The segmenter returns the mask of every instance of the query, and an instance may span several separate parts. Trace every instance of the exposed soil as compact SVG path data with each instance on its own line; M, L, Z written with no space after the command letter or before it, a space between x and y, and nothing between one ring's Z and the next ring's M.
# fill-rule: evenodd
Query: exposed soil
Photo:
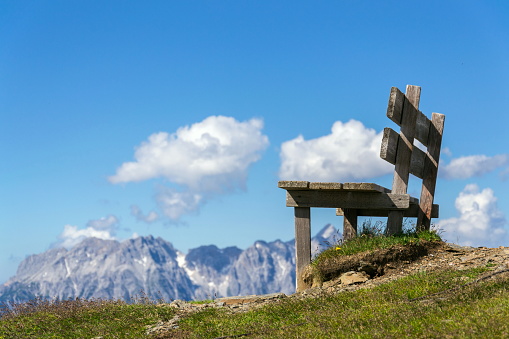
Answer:
M415 261L429 254L439 252L446 245L441 242L437 242L419 241L421 242L403 246L394 246L389 248L365 252L347 256L339 256L323 259L317 265L313 266L314 270L311 270L303 280L312 286L313 281L328 281L336 279L346 272L353 271L359 271L366 272L372 278L384 275L385 271L399 267L405 263Z
M509 247L489 248L481 247L477 248L439 242L425 243L421 246L411 246L407 249L398 246L387 250L378 250L371 253L363 253L338 259L323 264L320 269L324 272L321 280L316 278L311 282L312 288L293 295L293 297L301 298L364 288L369 288L422 271L430 271L447 269L462 270L478 267L488 267L491 272L509 270ZM341 283L341 275L348 270L353 271L363 271L365 267L373 266L369 272L376 272L369 275L373 278L361 284L345 285ZM314 277L307 277L308 281ZM334 266L336 260L338 265Z

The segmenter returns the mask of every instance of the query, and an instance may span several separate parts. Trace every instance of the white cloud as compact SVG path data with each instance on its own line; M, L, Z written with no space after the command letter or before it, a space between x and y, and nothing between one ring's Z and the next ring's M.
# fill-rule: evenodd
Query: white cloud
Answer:
M87 224L87 227L100 230L111 230L117 225L119 221L117 217L112 215L108 215L107 217L103 217L99 219L94 220L90 220Z
M173 220L178 220L182 215L196 212L205 201L205 200L202 194L188 190L180 192L171 188L161 188L156 196L156 200L160 209L161 209L166 216Z
M454 159L451 160L447 165L439 167L439 175L444 178L449 179L465 179L476 176L481 176L494 170L500 167L509 165L509 154L501 154L490 157L485 155L476 155L466 156Z
M130 206L131 211L131 215L133 215L138 221L142 221L147 223L151 223L159 219L159 214L154 211L150 211L146 216L139 207L135 205Z
M360 121L351 120L346 123L338 121L333 124L331 134L314 139L306 140L301 135L294 139L284 142L281 147L281 165L279 173L279 177L283 180L332 181L340 181L344 182L361 180L384 175L393 172L393 166L380 158L380 149L383 132L377 133L374 129L366 128Z
M217 116L211 116L198 123L180 128L173 134L162 132L153 134L137 148L134 155L135 161L123 163L117 170L116 174L110 177L109 181L114 184L140 181L156 178L164 178L183 187L181 191L170 189L164 189L157 194L156 198L165 215L172 219L178 219L182 214L196 211L202 203L215 194L225 193L244 188L249 166L260 159L261 153L268 145L268 138L260 132L264 123L259 119L252 119L248 121L240 122L231 117Z
M497 200L492 189L486 188L481 191L477 185L469 183L459 195L455 202L455 206L459 213L460 217L440 220L438 224L445 232L444 236L449 241L459 243L463 245L493 247L509 245L507 230L504 228L507 223L503 213L497 207Z
M73 247L85 239L85 238L94 237L107 240L115 240L115 231L118 225L118 218L110 214L109 216L94 220L89 221L86 228L82 229L78 229L78 226L69 225L65 225L63 232L58 236L59 240L54 246L69 248Z
M238 122L234 118L221 116L211 116L201 122L180 128L173 134L162 132L153 134L136 149L135 156L136 161L122 164L115 175L109 178L111 183L134 182L160 177L166 178L172 182L194 188L198 188L205 184L207 187L214 186L219 189L221 185L226 184L231 180L244 181L247 167L254 162L260 159L260 152L268 146L268 138L260 133L263 126L262 120L254 119L244 122Z
M452 156L452 150L451 152L450 148L446 147L441 149L441 153L450 157Z

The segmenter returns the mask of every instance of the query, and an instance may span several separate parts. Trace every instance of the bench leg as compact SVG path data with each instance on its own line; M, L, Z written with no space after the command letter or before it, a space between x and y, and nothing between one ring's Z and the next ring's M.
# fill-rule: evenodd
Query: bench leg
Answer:
M358 216L357 210L353 209L344 209L344 213L343 234L343 240L348 240L355 237L357 234L357 214Z
M294 207L295 221L295 235L296 257L296 291L299 292L307 288L300 276L305 267L311 263L311 245L310 212L310 207Z
M390 211L388 215L387 226L387 235L391 235L398 234L402 232L403 216L403 212L399 211Z

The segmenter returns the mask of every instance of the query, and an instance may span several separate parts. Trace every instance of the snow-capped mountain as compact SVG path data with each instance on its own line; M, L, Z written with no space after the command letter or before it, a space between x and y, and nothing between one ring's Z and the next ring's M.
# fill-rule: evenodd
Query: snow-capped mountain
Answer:
M258 241L244 251L234 246L220 249L213 245L203 246L190 250L187 254L183 254L163 239L146 236L120 242L112 240L103 240L95 238L88 238L69 250L62 248L52 249L43 253L27 257L18 267L17 274L0 287L0 301L23 301L39 297L65 299L79 297L88 298L123 299L128 301L142 291L155 298L161 297L165 300L182 299L186 300L212 298L222 296L261 294L277 292L290 293L295 292L295 255L294 240L283 242L279 240L271 242ZM334 242L337 232L333 225L326 225L313 239L312 249L316 249L321 244Z

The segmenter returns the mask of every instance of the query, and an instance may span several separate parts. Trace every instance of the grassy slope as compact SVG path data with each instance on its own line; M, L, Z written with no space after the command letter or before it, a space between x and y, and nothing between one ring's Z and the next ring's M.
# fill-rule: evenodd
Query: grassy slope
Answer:
M247 334L251 337L276 338L327 338L331 337L350 338L425 337L507 337L509 333L509 285L507 279L499 279L488 282L469 285L456 291L414 301L408 300L448 289L472 280L479 276L485 269L473 269L466 271L447 271L431 274L421 273L372 289L365 289L326 297L296 301L288 300L243 314L230 315L223 311L213 310L193 315L181 323L181 329L195 337L209 338Z
M146 325L153 324L161 320L166 321L172 318L175 313L174 309L159 307L153 302L149 302L145 299L134 304L127 304L123 301L101 300L89 300L77 299L53 303L42 300L37 300L16 306L16 315L7 315L0 319L0 339L33 338L93 338L97 337L110 338L140 338L144 336Z
M187 337L194 338L238 337L243 336L255 338L337 338L438 337L467 338L472 337L489 337L500 338L509 336L509 276L504 274L453 290L448 289L471 282L493 268L486 267L460 271L422 272L375 288L341 293L337 295L303 300L289 299L241 314L229 314L225 309L206 309L183 319L178 330L162 335L158 338ZM105 338L144 338L145 327L158 321L171 319L175 313L173 309L159 306L144 299L133 305L117 302L75 300L54 305L42 303L24 306L24 312L17 316L0 319L0 338L92 338L101 336ZM332 251L336 256L340 251L335 246ZM448 291L437 295L429 295L440 291ZM411 299L424 297L418 300Z

